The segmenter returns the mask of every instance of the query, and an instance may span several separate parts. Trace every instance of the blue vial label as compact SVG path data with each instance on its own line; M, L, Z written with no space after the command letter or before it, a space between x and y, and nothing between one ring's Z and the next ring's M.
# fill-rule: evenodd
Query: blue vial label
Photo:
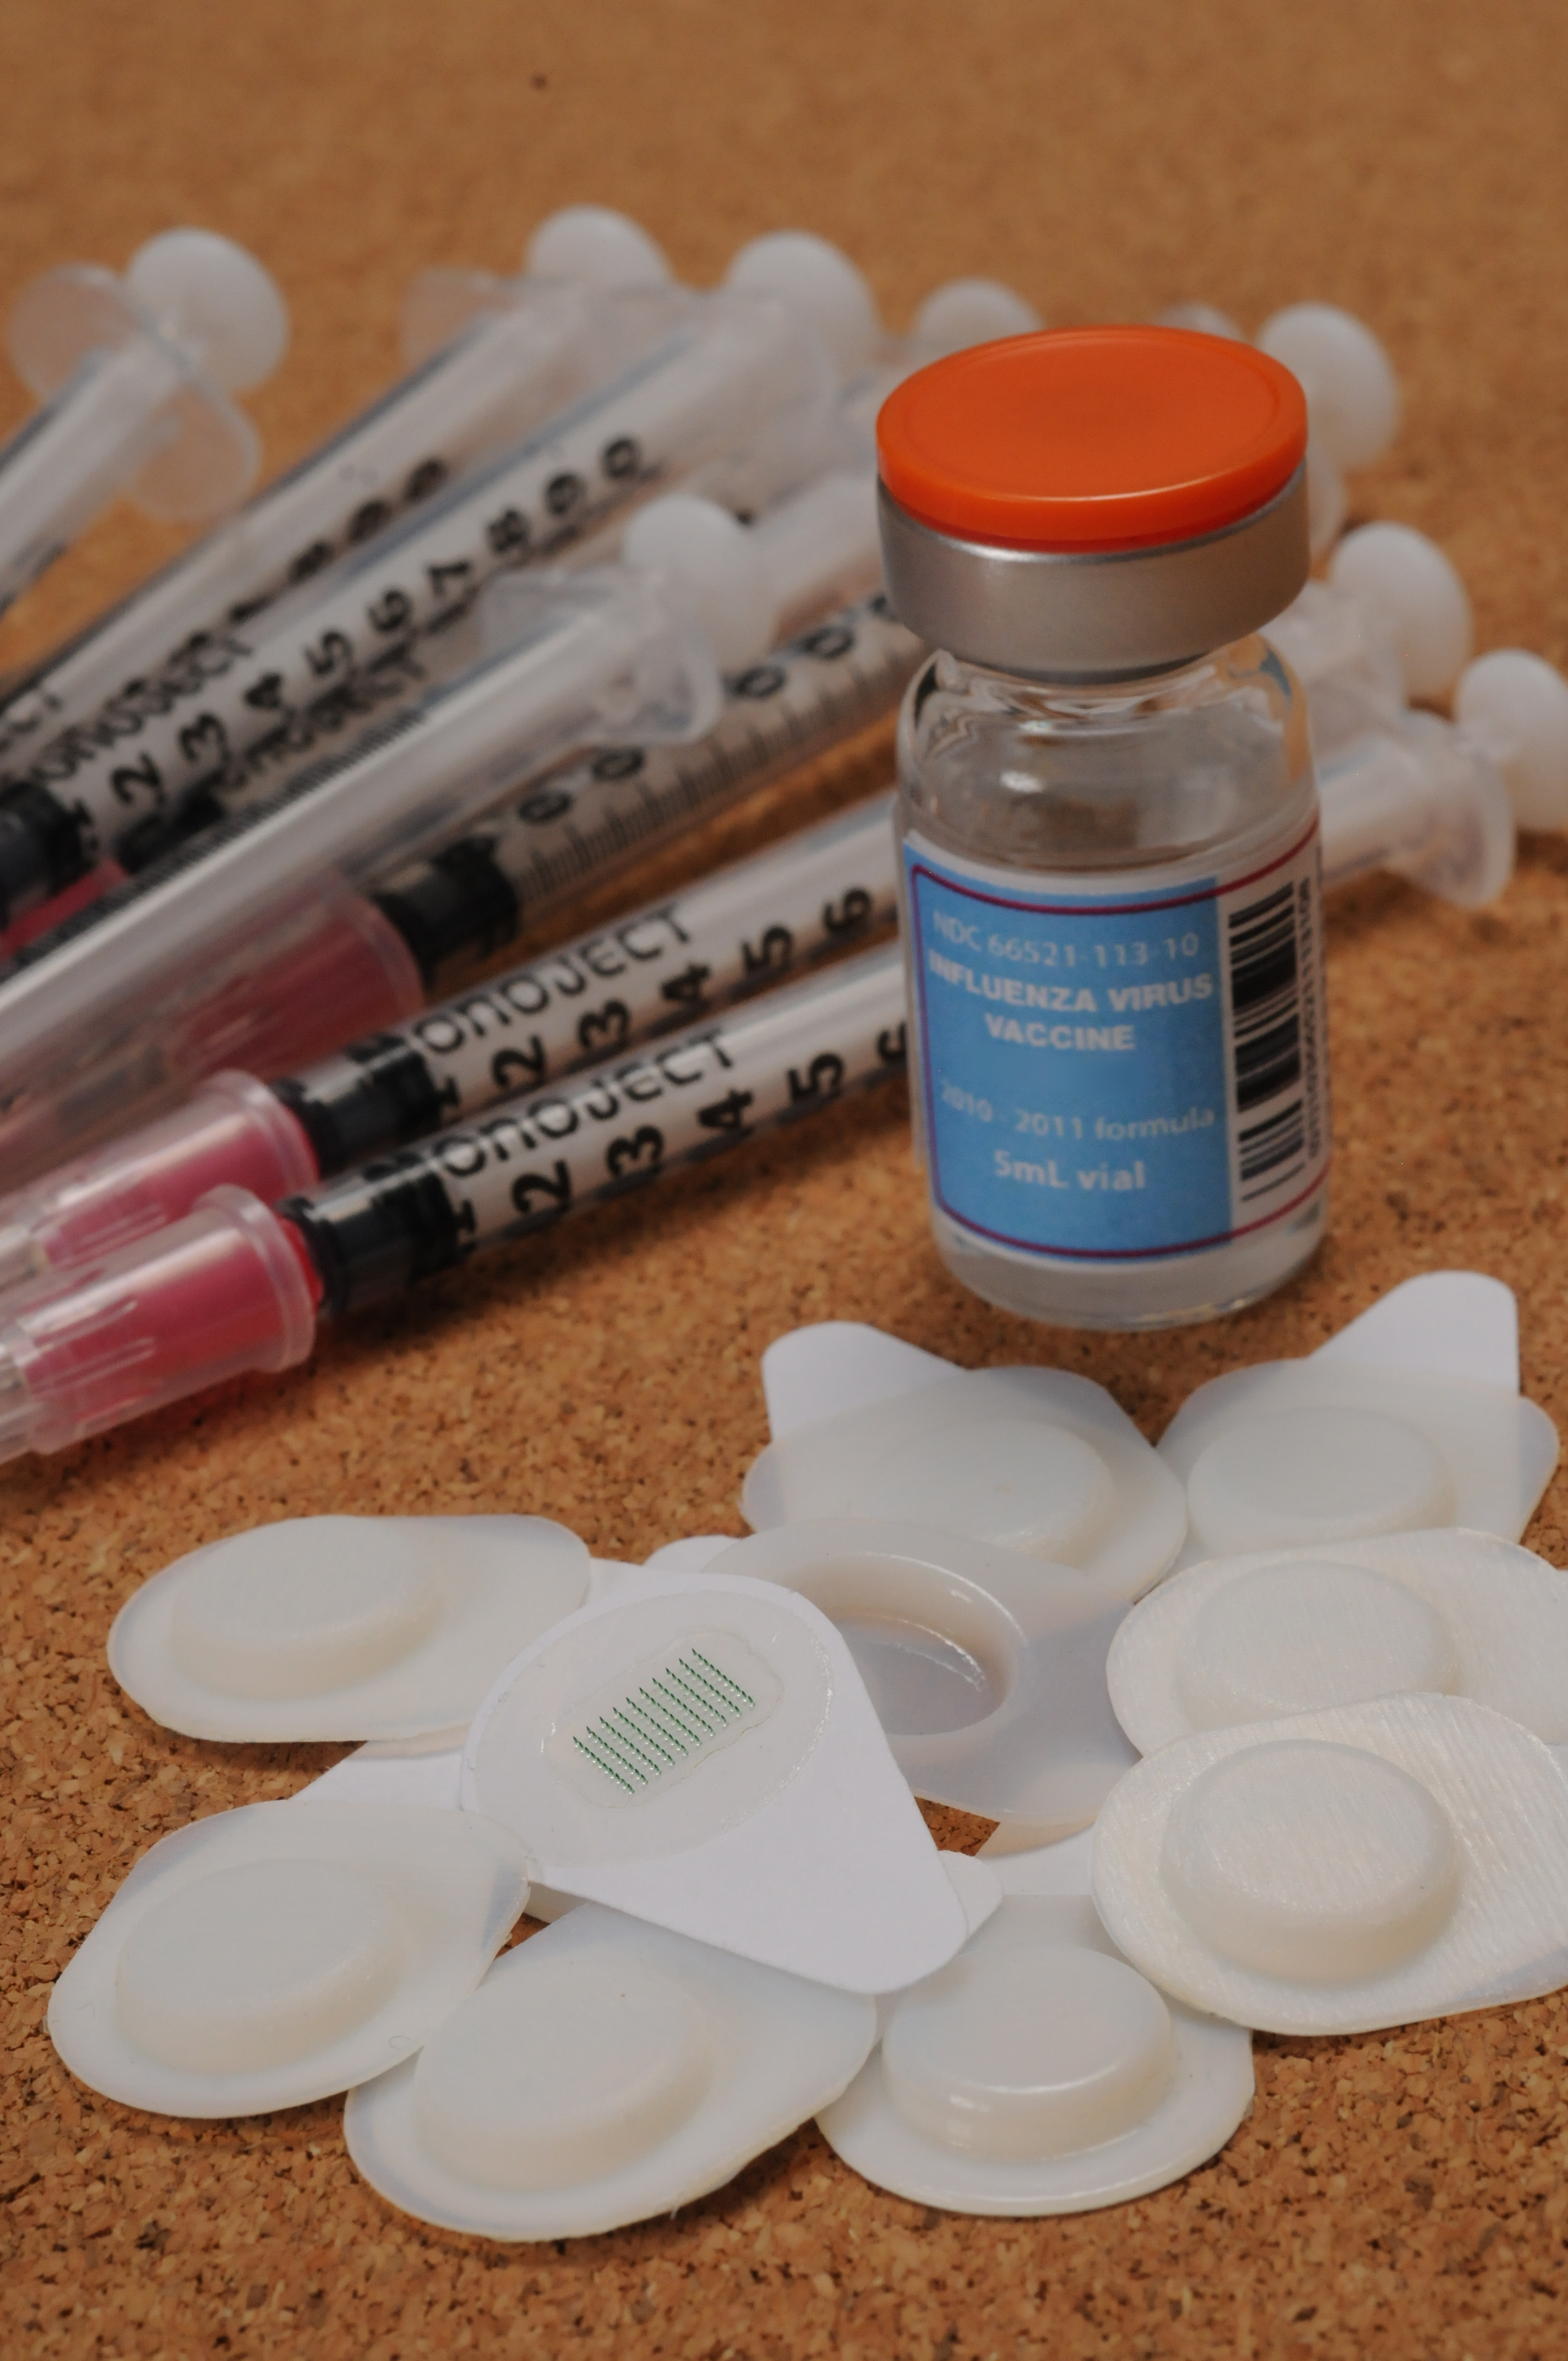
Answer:
M1287 1217L1319 1187L1329 1154L1316 829L1273 862L1170 890L1081 893L1049 880L1020 892L1015 873L961 869L912 838L905 845L911 981L931 1193L950 1219L1001 1246L1058 1257L1105 1260L1166 1256L1215 1246Z

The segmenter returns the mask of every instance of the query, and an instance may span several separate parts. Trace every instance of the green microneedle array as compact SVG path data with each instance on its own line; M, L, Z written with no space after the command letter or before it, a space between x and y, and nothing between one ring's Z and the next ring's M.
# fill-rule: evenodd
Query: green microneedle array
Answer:
M657 1673L650 1673L620 1703L602 1712L571 1741L598 1770L630 1795L642 1793L663 1775L690 1760L756 1708L755 1697L702 1652L694 1647Z

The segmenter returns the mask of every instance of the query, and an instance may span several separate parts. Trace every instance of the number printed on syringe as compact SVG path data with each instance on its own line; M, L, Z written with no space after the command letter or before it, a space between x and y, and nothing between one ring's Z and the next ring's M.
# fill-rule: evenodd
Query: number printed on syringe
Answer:
M518 1235L562 1215L581 1201L655 1175L664 1165L709 1148L723 1148L779 1116L812 1112L851 1084L872 1081L905 1063L903 1020L881 1010L869 1030L840 1018L822 1040L773 1065L764 1042L733 1043L722 1023L664 1049L654 1048L594 1074L577 1089L499 1111L465 1132L447 1132L431 1144L422 1160L444 1180L459 1239L467 1248L492 1237Z
M306 760L323 739L369 713L415 696L430 671L422 648L466 618L482 584L498 567L552 550L655 480L666 460L660 432L669 418L679 447L685 378L696 407L710 359L700 332L686 328L558 422L549 438L535 437L486 470L479 481L370 555L334 593L304 600L291 627L288 603L258 635L231 631L109 704L92 723L68 730L38 756L27 782L69 800L85 860L132 851L135 827L201 795L225 809ZM645 402L650 440L629 431Z
M516 807L486 826L482 837L489 857L528 914L587 875L598 876L671 825L729 800L737 779L759 784L791 763L803 763L842 736L862 710L869 719L895 700L919 656L920 643L895 619L881 592L847 614L839 614L726 684L726 706L715 729L696 745L605 750L573 761L540 780Z
M588 1072L578 1082L506 1103L477 1122L442 1133L288 1202L281 1210L304 1231L328 1280L328 1310L336 1314L455 1263L480 1248L538 1228L599 1197L637 1187L676 1164L735 1147L758 1128L817 1111L839 1095L902 1072L905 1059L904 986L898 950L892 944L818 980L759 1000L674 1039Z
M387 1068L400 1038L420 1060L422 1083L450 1118L614 1052L633 1039L693 1023L707 1011L857 944L895 916L896 870L889 794L798 840L775 862L746 864L497 979L454 996L372 1044L377 1072ZM328 1096L335 1076L317 1070L302 1080ZM366 1050L330 1065L352 1065L354 1082L363 1082Z

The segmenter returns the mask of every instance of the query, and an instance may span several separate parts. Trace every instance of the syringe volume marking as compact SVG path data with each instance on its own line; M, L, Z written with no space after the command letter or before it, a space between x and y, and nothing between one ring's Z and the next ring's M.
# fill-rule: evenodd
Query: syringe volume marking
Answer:
M662 1165L664 1148L663 1134L655 1126L644 1124L630 1136L619 1137L610 1142L606 1151L606 1170L609 1180L631 1185L652 1178Z
M499 1107L484 1126L439 1135L383 1165L328 1181L283 1208L306 1238L321 1273L327 1309L337 1313L394 1291L488 1245L521 1235L682 1163L740 1144L754 1128L815 1111L849 1090L903 1071L903 988L895 947L888 946L817 978L781 990L578 1083ZM518 1170L517 1152L544 1137L558 1142L554 1153Z
M488 536L503 512L537 505L539 530L527 555L533 557L579 533L657 473L656 460L639 478L606 477L598 499L572 500L563 515L551 511L565 478L582 479L564 456L585 431L599 443L598 415L606 406L634 401L662 369L672 395L673 426L678 434L682 389L702 332L677 330L606 387L558 413L544 432L534 434L453 489L433 519L414 518L376 561L354 569L345 585L293 621L283 616L260 639L266 661L301 697L303 716L290 758L306 759L322 727L308 722L313 686L308 656L318 633L334 631L346 642L358 679L364 679L365 630L370 630L372 658L378 608L389 590L411 601L410 637L451 618L455 609L446 591L461 568L467 582L501 562ZM82 775L81 794L111 851L133 814L115 808L97 748L79 741L68 752L60 745L45 751L27 774L33 784L50 785ZM178 719L171 713L155 733L152 745L162 793L177 805L197 785L181 753ZM248 740L225 774L225 793L249 786ZM231 721L244 711L244 686L236 683L223 709ZM373 578L381 564L398 570L400 579ZM418 685L406 676L398 693ZM333 728L342 718L322 717Z

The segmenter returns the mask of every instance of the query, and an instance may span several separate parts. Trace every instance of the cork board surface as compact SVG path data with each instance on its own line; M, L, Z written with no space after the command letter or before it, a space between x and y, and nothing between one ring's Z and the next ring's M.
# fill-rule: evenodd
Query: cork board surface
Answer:
M1447 1265L1493 1271L1519 1292L1528 1389L1563 1418L1568 844L1533 842L1499 907L1467 918L1376 880L1339 897L1329 927L1338 1157L1332 1239L1300 1282L1238 1321L1140 1342L1033 1331L961 1295L928 1246L902 1107L890 1097L846 1108L345 1327L286 1380L242 1383L71 1454L0 1476L4 2051L0 2058L0 2350L48 2356L610 2355L979 2361L984 2356L1527 2356L1568 2346L1568 2002L1561 1999L1358 2040L1258 2041L1256 2109L1218 2160L1153 2199L1068 2221L976 2224L868 2189L807 2128L677 2219L556 2247L505 2248L428 2230L390 2212L348 2166L336 2102L246 2123L195 2126L137 2116L70 2083L41 2029L51 1979L141 1849L194 1815L293 1792L341 1749L222 1750L160 1733L118 1695L102 1657L109 1620L137 1583L182 1551L260 1520L322 1511L535 1510L573 1523L601 1554L637 1557L682 1532L740 1529L736 1488L764 1433L756 1357L786 1327L828 1315L870 1321L964 1364L1055 1357L1103 1381L1152 1435L1195 1382L1245 1359L1306 1351L1398 1279ZM186 218L235 233L276 268L295 312L294 353L253 407L281 465L388 379L401 283L425 261L510 268L534 219L574 198L619 203L645 220L692 280L711 280L741 237L792 222L840 239L867 269L894 326L938 279L983 269L1017 284L1057 323L1131 315L1201 296L1253 323L1287 300L1338 299L1373 320L1397 356L1409 405L1397 453L1354 488L1357 514L1404 518L1440 537L1471 582L1485 645L1513 641L1568 659L1563 91L1568 28L1552 0L1314 1L1069 0L793 0L738 8L724 0L9 0L0 20L0 297L67 258L121 262L146 235ZM0 664L47 645L173 545L122 508L0 626ZM874 745L684 846L663 878L740 851L881 775ZM1562 1561L1568 1489L1560 1479L1529 1538Z

